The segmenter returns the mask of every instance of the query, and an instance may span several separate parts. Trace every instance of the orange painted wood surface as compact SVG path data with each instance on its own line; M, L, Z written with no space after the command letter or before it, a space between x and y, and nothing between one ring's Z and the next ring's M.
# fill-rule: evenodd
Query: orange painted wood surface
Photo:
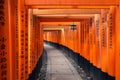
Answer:
M81 0L25 0L25 4L28 5L117 5L119 2L119 0L94 0L88 1L90 0L83 0L85 1Z
M115 39L116 41L116 37L115 28L116 30L115 22L115 18L116 14L115 16L116 10L117 9L113 6L111 6L111 7L108 14L108 67L107 65L108 69L108 74L111 76L115 76L115 55L116 51L115 50L116 48L116 44Z
M101 69L103 72L107 72L108 71L107 68L107 59L108 55L106 54L108 54L107 47L107 25L106 18L107 20L106 11L107 10L103 9L101 11L101 18L100 31L100 39L101 43L100 41L101 47L101 57L102 55L101 64L102 65Z
M100 49L101 51L100 44L100 26L99 28L100 22L100 15L98 14L96 15L95 16L95 20L94 18L95 22L95 51L96 57L95 55L96 62L95 66L100 69L101 67L101 56Z
M116 80L120 80L120 72L119 74L120 70L119 67L120 69L120 44L119 46L120 40L120 7L116 7L116 20L115 18L116 22L115 20L116 27L115 31L116 35L116 48L115 52L116 50L115 57L115 74Z
M90 19L90 23L89 32L89 39L90 51L90 63L93 63L93 30L92 19Z
M84 31L84 27L85 23L84 25L85 20L84 19L81 23L81 40L82 38L81 43L82 48L81 50L81 54L84 58L84 33L85 35Z
M4 0L0 3L0 5L5 8L0 9L1 12L0 17L1 17L0 24L0 79L2 80L7 79L11 79L12 74L10 74L11 70L12 65L11 67L11 65L12 63L10 59L11 59L11 55L12 53L11 49L12 49L10 46L11 43L12 45L11 36L10 38L11 34L8 33L11 33L11 28L10 30L11 26L9 22L10 20L10 18L8 14L9 12L10 14L9 10L8 6L9 8L8 0L4 1Z

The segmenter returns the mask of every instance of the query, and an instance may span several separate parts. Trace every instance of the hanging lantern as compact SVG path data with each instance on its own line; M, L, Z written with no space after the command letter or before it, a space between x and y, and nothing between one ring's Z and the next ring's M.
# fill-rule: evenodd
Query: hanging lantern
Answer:
M70 25L70 30L76 30L77 28L76 27L77 25L73 23L73 24Z

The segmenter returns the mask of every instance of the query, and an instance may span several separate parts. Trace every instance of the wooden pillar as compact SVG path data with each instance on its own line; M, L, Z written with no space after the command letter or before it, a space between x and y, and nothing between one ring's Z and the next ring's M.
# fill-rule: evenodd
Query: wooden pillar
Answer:
M113 77L115 76L115 50L116 46L115 48L116 43L115 42L116 38L115 29L116 28L115 23L115 9L117 9L113 6L111 6L108 14L108 74Z
M116 47L115 60L115 72L116 80L120 80L120 44L119 46L120 42L120 6L117 6L116 9L116 18L115 16L116 20L115 22L116 26L115 32L116 34Z
M101 22L100 27L100 36L101 40L100 38L101 44L101 57L102 55L101 64L102 65L101 70L106 73L107 73L107 60L108 56L107 53L108 55L107 46L107 23L106 18L107 20L106 16L107 18L106 9L102 9L101 12L101 20L100 24Z
M12 71L12 59L11 61L12 57L11 54L12 56L12 50L11 43L12 45L11 36L12 35L11 32L10 17L10 16L9 12L10 14L10 7L9 9L10 5L9 2L11 2L7 0L5 1L6 0L1 0L0 3L1 7L0 10L0 80L8 80L8 79L12 80L12 76L11 71L12 73L11 69Z

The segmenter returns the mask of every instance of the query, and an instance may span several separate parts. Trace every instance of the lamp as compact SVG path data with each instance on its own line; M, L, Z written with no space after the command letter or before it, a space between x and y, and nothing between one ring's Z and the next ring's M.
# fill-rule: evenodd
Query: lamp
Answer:
M76 27L77 25L73 23L73 24L70 25L70 30L76 30Z

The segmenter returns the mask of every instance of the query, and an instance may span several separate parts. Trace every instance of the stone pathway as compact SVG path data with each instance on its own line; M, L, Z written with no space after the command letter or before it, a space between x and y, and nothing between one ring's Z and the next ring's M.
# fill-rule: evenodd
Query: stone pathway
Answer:
M47 59L48 57L47 62L47 67L46 76L46 80L82 80L80 76L74 67L68 59L63 55L62 51L59 50L51 46L45 44L45 47L44 45L46 52L47 50Z

